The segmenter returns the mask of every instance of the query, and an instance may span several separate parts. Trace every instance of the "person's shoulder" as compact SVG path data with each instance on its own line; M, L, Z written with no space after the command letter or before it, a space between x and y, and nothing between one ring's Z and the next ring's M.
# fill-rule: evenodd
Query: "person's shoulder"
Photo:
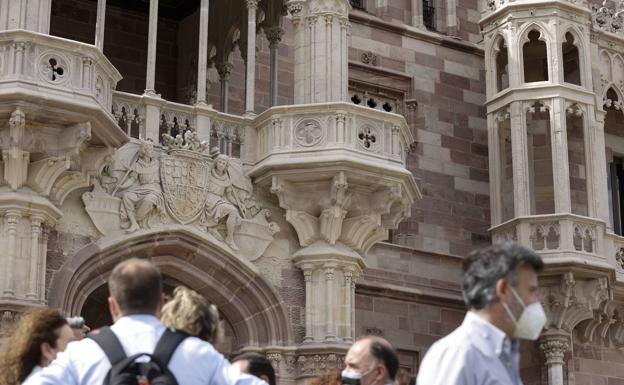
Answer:
M193 336L188 336L180 343L179 347L185 352L199 355L214 356L222 356L210 343Z
M448 335L435 342L428 350L425 356L425 359L440 358L452 356L456 359L460 359L467 360L478 350L467 332L463 328L459 327Z

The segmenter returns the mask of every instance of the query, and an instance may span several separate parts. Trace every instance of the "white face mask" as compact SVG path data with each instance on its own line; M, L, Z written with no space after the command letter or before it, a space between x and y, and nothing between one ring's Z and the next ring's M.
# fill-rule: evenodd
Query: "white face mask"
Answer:
M519 319L514 316L507 304L503 303L505 309L515 325L513 336L515 338L530 340L536 340L539 336L546 322L546 315L539 301L526 306L513 287L509 286L513 294L517 301L522 305L523 309Z
M341 381L342 385L361 385L361 379L365 376L370 373L375 369L376 364L374 361L373 364L366 372L362 373L351 371L347 369L344 369L341 374L342 379Z

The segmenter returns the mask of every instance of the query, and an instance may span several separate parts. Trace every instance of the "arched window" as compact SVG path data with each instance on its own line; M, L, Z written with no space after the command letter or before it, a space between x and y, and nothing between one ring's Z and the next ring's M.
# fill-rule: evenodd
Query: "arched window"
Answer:
M563 70L564 72L564 82L579 85L581 85L580 65L579 56L579 51L574 41L574 37L569 31L565 35L565 40L562 45Z
M540 41L541 33L536 30L531 30L528 34L528 41L524 44L523 49L524 77L524 82L534 82L547 81L549 80L548 71L547 48L546 44L542 39Z
M496 81L497 87L496 91L499 92L509 87L508 60L508 51L504 39L500 38L500 40L497 45L495 64L496 66Z

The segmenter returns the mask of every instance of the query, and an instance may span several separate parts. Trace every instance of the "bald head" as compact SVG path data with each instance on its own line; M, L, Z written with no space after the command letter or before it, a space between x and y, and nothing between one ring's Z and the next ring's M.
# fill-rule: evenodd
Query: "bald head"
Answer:
M355 372L365 375L362 378L362 385L377 383L378 385L382 384L386 384L394 381L399 365L397 354L391 344L383 338L375 336L365 336L354 343L349 350L345 359L346 369L349 371ZM371 377L366 383L365 377Z
M137 314L156 314L161 304L162 294L162 278L159 269L149 261L136 258L131 258L117 265L113 270L108 282L109 290L111 296L115 301L122 315Z

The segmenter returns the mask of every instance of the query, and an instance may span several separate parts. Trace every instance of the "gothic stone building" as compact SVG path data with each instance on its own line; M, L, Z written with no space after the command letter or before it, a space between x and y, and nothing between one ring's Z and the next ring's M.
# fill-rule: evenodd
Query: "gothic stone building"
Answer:
M402 370L413 376L429 345L458 326L465 314L459 283L462 258L473 248L511 239L538 250L548 266L540 279L549 322L538 342L523 344L522 374L526 385L624 384L624 10L620 2L576 0L67 0L0 0L0 273L0 312L4 334L26 308L49 305L72 315L83 314L92 326L106 325L106 279L115 263L132 256L149 258L163 270L167 293L182 283L202 293L221 308L226 334L219 348L228 355L245 349L266 353L277 368L280 384L303 384L315 375L340 368L347 344L363 334L383 335L399 349Z

